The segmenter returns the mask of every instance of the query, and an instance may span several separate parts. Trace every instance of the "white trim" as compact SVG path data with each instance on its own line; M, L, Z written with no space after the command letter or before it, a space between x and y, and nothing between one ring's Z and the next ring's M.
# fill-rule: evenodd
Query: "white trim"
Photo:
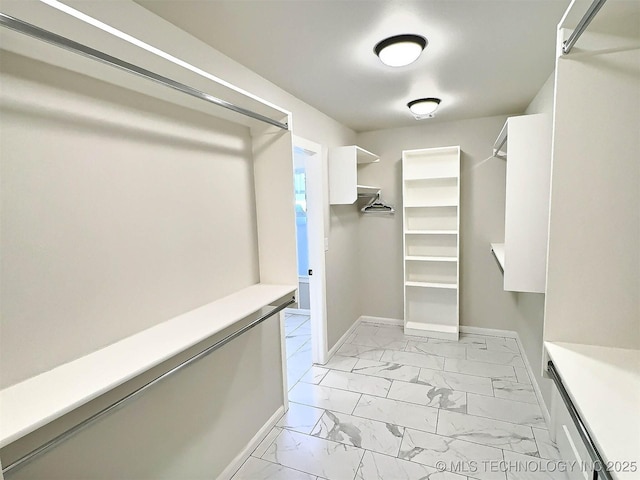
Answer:
M537 399L542 411L546 424L549 429L551 426L551 422L549 410L547 405L545 402L537 380L527 356L523 345L518 333L514 331L494 329L480 327L460 326L460 331L466 333L479 334L491 336L496 336L515 339L518 345L527 373L529 377Z
M323 205L328 204L325 192L324 169L327 163L326 154L326 148L319 144L294 135L292 141L295 156L295 148L304 150L307 155L305 168L307 185L307 216L309 265L314 275L309 277L309 294L311 325L312 361L317 364L325 364L328 360L327 311L326 305L325 238L326 213Z
M287 308L283 310L285 314L296 315L311 315L311 313L310 309L303 309Z
M341 347L360 324L362 317L359 317L353 324L328 352L327 361L335 354L337 350Z
M283 395L282 399L285 411L288 411L289 407L288 392L288 366L287 362L286 339L286 316L284 312L280 312L279 316L280 338L281 359L283 379L282 383L283 391Z
M515 333L515 338L518 344L519 349L520 349L525 366L533 387L544 417L548 430L552 427L550 413L539 386L530 363L526 355L524 347L519 336L516 331L512 333Z
M230 480L257 447L272 429L285 412L284 406L280 406L272 416L267 421L256 434L248 443L244 449L235 457L217 478L216 480Z
M398 319L385 317L367 316L361 316L359 319L361 322L368 323L391 325L403 326L403 319Z

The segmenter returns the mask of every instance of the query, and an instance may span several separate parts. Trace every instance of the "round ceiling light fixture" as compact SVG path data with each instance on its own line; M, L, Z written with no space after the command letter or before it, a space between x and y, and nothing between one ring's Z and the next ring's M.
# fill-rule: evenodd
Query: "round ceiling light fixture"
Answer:
M416 61L428 43L426 38L418 35L410 34L403 34L390 37L383 40L377 44L374 48L375 53L385 65L393 67L399 67L408 65Z
M430 98L423 98L414 100L408 103L407 106L416 119L432 118L433 117L441 102L439 98L428 97Z

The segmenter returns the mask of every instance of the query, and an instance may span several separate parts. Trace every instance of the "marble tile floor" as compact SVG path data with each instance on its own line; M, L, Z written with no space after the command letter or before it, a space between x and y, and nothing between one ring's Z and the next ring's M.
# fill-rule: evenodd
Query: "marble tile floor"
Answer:
M234 476L235 480L568 480L560 465L558 450L551 440L516 341L510 338L465 334L456 342L403 335L402 327L362 323L326 365L311 365L309 318L301 316L286 316L289 380L289 410L278 422Z
M308 373L312 366L311 339L311 333L310 316L285 313L285 336L287 364L287 376L288 388L291 389L304 375Z

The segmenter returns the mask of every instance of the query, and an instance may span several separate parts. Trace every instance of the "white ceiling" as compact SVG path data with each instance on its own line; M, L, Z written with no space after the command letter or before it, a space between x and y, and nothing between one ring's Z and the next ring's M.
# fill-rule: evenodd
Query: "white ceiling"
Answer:
M416 98L435 96L443 99L436 118L422 121L431 122L505 114L522 113L554 68L556 27L570 0L424 0L420 1L330 0L136 0L143 6L217 49L314 107L357 131L365 131L417 124L406 107L407 102ZM416 33L428 38L429 44L418 61L408 66L396 69L384 66L373 53L374 44L386 37L405 33Z

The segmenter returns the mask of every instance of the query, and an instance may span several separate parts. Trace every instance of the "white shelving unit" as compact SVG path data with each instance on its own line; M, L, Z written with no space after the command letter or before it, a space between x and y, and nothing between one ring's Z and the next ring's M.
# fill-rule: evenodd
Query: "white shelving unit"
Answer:
M404 320L404 326L406 334L451 339L458 339L459 329L459 250L460 146L403 151L403 208Z
M380 161L379 156L355 145L332 148L329 153L329 172L330 194L330 204L334 205L343 204L351 204L355 203L359 195L365 195L374 196L380 191L379 187L360 184L358 180L358 166L370 163L375 163Z
M504 274L504 290L511 291L545 293L548 226L551 158L551 118L544 114L509 117L493 145L493 155L507 161L506 170L505 235L504 244L492 244L492 250Z

